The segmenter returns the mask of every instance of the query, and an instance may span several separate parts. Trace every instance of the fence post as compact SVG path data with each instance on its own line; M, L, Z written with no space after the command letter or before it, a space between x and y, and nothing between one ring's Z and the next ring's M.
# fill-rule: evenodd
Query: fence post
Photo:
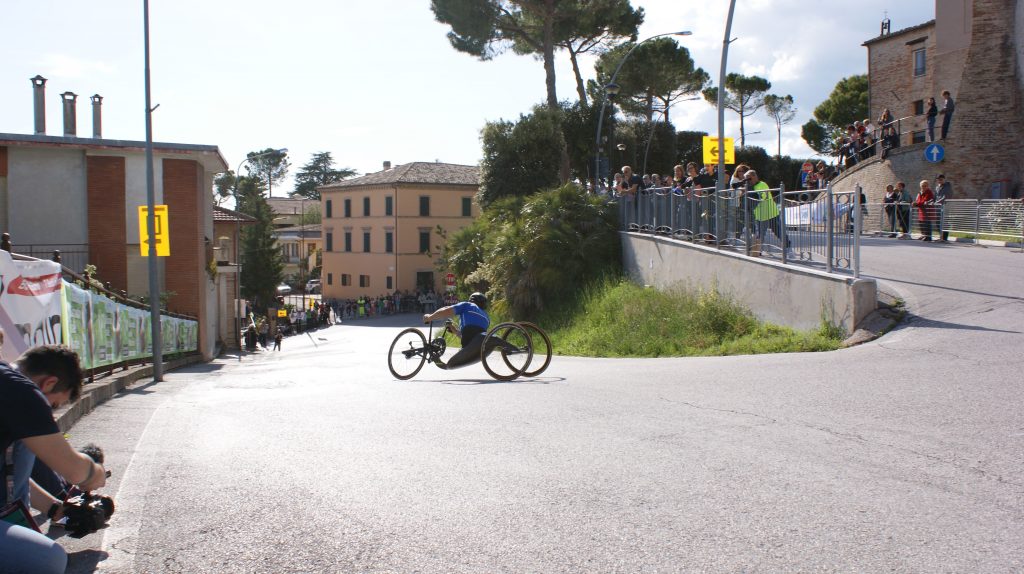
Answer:
M974 245L980 245L980 213L981 201L976 199L975 214L975 232Z
M853 268L854 278L859 278L860 274L860 253L861 237L863 215L861 201L860 201L862 189L859 183L855 187L855 195L854 202L856 217L854 225L853 258Z
M0 249L1 249L10 253L12 250L12 245L10 239L10 234L5 232L0 237Z
M742 194L744 217L744 231L745 249L747 257L751 256L751 216L749 206L749 195L744 186L739 188L743 190Z
M787 253L788 233L786 224L785 209L785 188L783 183L779 183L779 229L781 236L779 237L780 245L782 252L782 263L787 264Z
M827 272L833 273L834 248L834 202L832 183L827 184L826 203L826 244Z

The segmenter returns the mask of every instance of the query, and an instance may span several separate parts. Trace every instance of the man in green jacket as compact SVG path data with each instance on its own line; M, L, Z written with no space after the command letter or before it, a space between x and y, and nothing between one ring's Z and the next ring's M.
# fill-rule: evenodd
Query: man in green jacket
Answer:
M768 185L760 180L756 170L748 170L745 175L748 191L755 206L753 212L754 218L758 223L758 239L763 243L767 231L771 229L779 239L784 249L789 249L791 243L780 223L780 209L777 203L777 197L770 190Z

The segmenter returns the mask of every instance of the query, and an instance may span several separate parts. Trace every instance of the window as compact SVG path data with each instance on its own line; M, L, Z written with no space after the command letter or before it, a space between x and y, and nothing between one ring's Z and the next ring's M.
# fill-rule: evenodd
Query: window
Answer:
M362 287L369 287L370 285L370 277L367 275L360 275L360 279L359 286Z
M328 273L327 276L327 284L329 285L333 285L333 273Z
M347 198L344 201L344 217L347 218L351 217L351 199Z
M371 251L370 246L370 232L363 232L363 252L367 253Z
M917 100L912 103L913 115L924 115L924 100Z
M392 276L387 276L386 279L386 289L390 292L393 288L393 280Z
M327 232L325 237L326 245L325 250L329 252L333 251L333 232Z
M332 216L332 200L328 199L325 204L326 218L331 218Z
M914 64L913 76L917 77L925 75L926 71L926 49L923 48L913 51L913 66Z
M349 274L342 274L341 277L341 282L342 286L350 286L351 284L351 275Z
M472 197L462 197L462 217L470 217L472 212Z
M385 250L388 254L393 252L393 231L387 231L385 235Z
M430 196L421 196L419 199L419 216L430 216Z
M393 216L393 196L385 196L385 216Z
M347 231L344 234L344 252L352 252L352 236L351 232Z
M364 197L363 200L363 215L367 217L370 216L370 197Z
M917 143L922 143L926 141L926 134L924 130L916 131L911 133L912 139L912 143L916 144Z
M421 230L419 233L419 253L430 253L430 231Z

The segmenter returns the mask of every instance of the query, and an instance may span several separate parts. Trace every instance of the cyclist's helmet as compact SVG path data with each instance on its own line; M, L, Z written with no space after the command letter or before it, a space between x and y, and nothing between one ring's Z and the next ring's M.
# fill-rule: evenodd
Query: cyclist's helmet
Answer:
M474 292L469 298L469 302L473 303L482 309L486 310L487 305L488 301L486 296L482 293L478 292Z

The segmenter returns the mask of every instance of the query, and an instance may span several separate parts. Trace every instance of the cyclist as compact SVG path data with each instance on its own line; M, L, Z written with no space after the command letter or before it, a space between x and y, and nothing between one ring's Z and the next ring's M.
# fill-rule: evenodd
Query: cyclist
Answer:
M486 296L479 292L474 292L467 301L460 302L454 305L444 307L428 314L423 315L423 323L459 316L459 329L450 324L447 328L461 339L462 348L445 363L439 359L435 360L435 364L442 369L459 367L479 359L481 347L490 323L489 317L486 311L488 301Z

